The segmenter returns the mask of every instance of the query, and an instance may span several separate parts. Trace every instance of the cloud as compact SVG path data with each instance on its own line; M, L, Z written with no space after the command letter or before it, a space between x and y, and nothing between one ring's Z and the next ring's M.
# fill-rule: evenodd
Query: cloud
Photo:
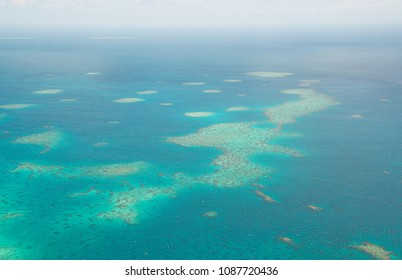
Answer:
M297 24L302 23L309 24L370 23L390 23L395 22L402 23L402 0L384 0L380 1L368 0L235 0L111 0L107 1L93 0L0 0L0 8L2 12L0 19L0 24L12 24L16 22L23 24L44 24L77 25L139 26L160 25L166 26L183 25L188 26L199 25L203 26L220 25L256 25Z

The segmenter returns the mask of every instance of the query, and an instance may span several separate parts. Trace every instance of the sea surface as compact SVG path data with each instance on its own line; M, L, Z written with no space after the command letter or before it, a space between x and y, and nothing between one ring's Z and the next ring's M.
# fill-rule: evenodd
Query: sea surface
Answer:
M0 259L197 259L304 259L402 259L402 36L391 32L332 31L214 30L4 30L0 34Z

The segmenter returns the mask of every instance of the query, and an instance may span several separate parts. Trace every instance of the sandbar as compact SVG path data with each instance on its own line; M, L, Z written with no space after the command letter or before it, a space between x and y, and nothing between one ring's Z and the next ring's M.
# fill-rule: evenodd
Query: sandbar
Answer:
M86 75L98 75L101 73L99 72L90 72L86 73Z
M149 95L158 93L160 91L152 90L148 90L146 91L140 91L136 92L136 94L145 95Z
M123 98L119 99L113 100L113 102L118 103L133 103L145 101L144 99L138 98Z
M188 112L184 114L185 116L194 118L205 117L209 117L215 115L215 113L211 112Z
M358 114L354 114L356 115L352 115L351 118L355 118L360 119L358 118L363 118L363 116Z
M13 110L22 109L34 106L33 104L9 104L5 105L0 105L0 109L4 109Z
M257 77L270 78L281 78L286 77L292 75L293 75L293 73L285 72L270 72L259 71L255 72L250 72L246 73L246 75L251 76Z
M43 89L45 90L41 90L33 91L34 94L40 94L44 95L57 94L63 92L63 90L59 89Z

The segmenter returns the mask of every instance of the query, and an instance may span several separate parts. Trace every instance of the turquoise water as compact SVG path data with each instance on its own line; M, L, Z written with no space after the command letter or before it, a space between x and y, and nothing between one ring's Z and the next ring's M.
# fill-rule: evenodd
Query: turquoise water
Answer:
M206 31L193 32L113 31L116 36L136 36L130 39L94 40L90 37L111 35L100 30L75 32L26 32L33 40L0 40L0 258L1 259L316 259L371 259L377 256L353 247L368 242L392 253L390 259L400 259L402 255L402 165L402 110L402 39L392 34L377 36L334 33L332 38L318 33L304 36L263 31L216 32ZM59 132L60 137L22 144L15 143L22 137L49 132ZM277 107L276 117L294 116L294 122L275 123L263 113ZM245 74L254 71L293 73L283 77L258 77ZM196 118L184 116L188 112L214 112L213 116ZM146 101L125 104L112 102L121 98L142 98ZM280 93L290 89L303 89L308 99L302 104L303 95ZM64 91L56 94L34 94L36 90L59 89ZM1 105L34 104L28 108L6 109ZM260 191L276 202L264 201L255 191ZM245 111L225 111L231 107L248 107ZM156 94L140 95L135 92L156 90ZM205 82L201 85L184 85L185 82ZM217 212L215 217L204 216L209 211ZM217 93L204 93L203 90L223 90ZM222 81L229 79L242 80L236 83ZM312 111L314 103L320 108ZM285 243L284 236L293 241ZM215 162L223 157L225 162Z

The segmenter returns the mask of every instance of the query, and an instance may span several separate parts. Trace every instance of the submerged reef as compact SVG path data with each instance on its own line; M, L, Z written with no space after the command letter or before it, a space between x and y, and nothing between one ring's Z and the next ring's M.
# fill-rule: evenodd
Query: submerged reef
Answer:
M364 243L360 245L355 245L351 247L365 253L372 257L372 258L380 260L390 260L393 253L380 246L368 242L364 242Z
M216 218L218 215L219 214L215 211L210 211L203 213L203 216L209 218Z
M34 94L47 95L54 94L58 94L64 91L60 89L44 89L42 90L33 91Z
M295 156L302 156L299 152L288 148L266 143L272 139L279 136L279 130L275 129L269 130L256 128L253 123L225 123L214 125L201 129L197 132L186 136L170 137L166 138L168 142L187 147L193 146L208 147L216 148L224 152L211 163L217 168L213 174L206 174L195 179L201 183L205 183L217 186L230 187L235 187L254 182L256 180L269 174L272 171L268 168L260 166L250 161L249 157L256 154L267 153L280 153Z
M207 93L221 93L222 91L223 90L211 89L209 90L205 90L202 92Z
M246 73L246 75L258 77L267 78L281 78L289 76L294 74L293 73L285 72L270 72L260 71L258 72L250 72Z
M136 94L143 95L149 95L158 93L160 91L152 90L148 90L146 91L140 91L136 92Z
M228 112L234 112L241 111L245 111L252 110L248 107L242 106L233 106L235 107L231 107L225 110Z
M273 203L277 202L269 196L262 192L258 190L253 191L257 194L256 195L264 199L264 201L272 203Z
M83 167L79 168L79 172L80 176L85 176L106 177L114 177L131 175L139 172L143 170L149 166L149 164L145 162L136 162L132 163L120 164L102 165Z
M139 214L137 209L137 205L142 202L148 201L162 196L173 196L176 192L173 187L161 188L163 187L134 187L126 191L115 192L111 192L110 195L109 201L113 208L109 211L98 214L98 217L103 218L110 220L119 220L131 225L138 223L138 218Z
M13 143L20 144L24 144L37 145L42 147L45 149L40 153L44 153L56 147L61 140L62 139L62 135L59 131L55 130L51 130L49 131L30 135L17 138Z
M16 249L11 247L0 247L0 260L9 260L16 259L15 257Z
M87 166L79 167L75 167L51 165L40 165L32 163L27 162L21 163L13 170L10 172L29 172L33 174L40 175L56 175L59 177L65 177L69 178L80 177L116 177L127 176L138 173L144 170L149 167L149 164L145 162L139 162L127 163L104 165Z
M26 214L19 212L14 212L10 213L0 214L0 221L3 220L7 220L16 218L21 217L22 217Z
M322 208L314 205L308 205L308 207L310 210L318 212L324 210Z
M135 103L145 101L144 99L138 98L123 98L119 99L113 100L114 103Z
M231 83L239 83L243 81L239 79L226 79L221 81L224 81L222 82Z
M294 241L290 238L289 237L285 237L281 236L280 238L279 236L279 240L284 243L292 247L295 247L296 245Z
M326 95L317 92L312 89L293 89L289 90L285 90L280 92L284 94L296 95L302 99L300 100L287 102L283 104L273 107L265 109L265 114L269 119L272 122L279 126L290 123L294 123L298 117L302 117L311 113L318 112L323 110L330 106L336 105L339 103L332 98Z
M186 112L184 115L184 116L189 117L195 118L204 117L209 117L215 115L215 113L211 112Z
M15 110L22 109L34 106L33 104L7 104L5 105L0 105L0 109Z
M207 83L203 82L183 82L182 85L193 86L197 86L204 85Z
M6 115L4 114L0 114L0 119L4 118Z

